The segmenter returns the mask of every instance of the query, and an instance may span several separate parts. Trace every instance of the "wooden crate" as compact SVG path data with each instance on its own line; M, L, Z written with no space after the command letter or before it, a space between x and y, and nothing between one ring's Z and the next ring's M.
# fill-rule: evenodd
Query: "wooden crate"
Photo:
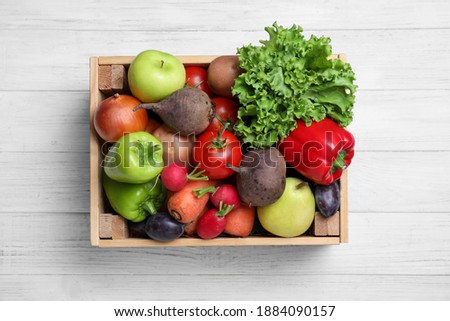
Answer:
M113 213L104 194L101 182L100 164L103 158L105 151L103 146L104 142L97 134L93 125L93 118L95 110L101 101L114 92L127 92L126 83L126 79L121 83L120 78L120 72L126 71L134 57L130 56L116 56L114 57L90 57L90 64L90 233L92 245L102 247L143 247L166 246L269 246L292 245L326 245L348 243L348 193L347 170L345 170L340 180L341 194L339 220L335 220L339 226L335 226L334 231L338 230L339 234L334 233L322 236L313 236L314 231L298 237L291 238L252 236L244 238L230 237L220 237L210 240L204 240L197 238L181 238L169 243L163 243L147 239L129 238L126 222L121 216ZM182 56L178 58L186 65L207 66L216 56ZM100 89L106 79L112 79L110 87ZM345 60L345 56L341 54L331 56L335 58Z

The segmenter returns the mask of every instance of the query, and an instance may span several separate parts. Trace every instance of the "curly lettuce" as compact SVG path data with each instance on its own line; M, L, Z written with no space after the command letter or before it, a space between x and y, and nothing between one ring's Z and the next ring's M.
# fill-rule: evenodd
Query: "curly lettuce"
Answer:
M261 46L248 45L237 49L241 67L244 71L236 80L232 91L239 99L241 106L238 112L238 120L234 127L235 132L241 139L245 143L252 147L268 147L285 138L296 126L296 119L303 119L308 126L314 121L319 121L327 117L332 118L344 128L352 121L356 87L354 83L355 77L350 64L337 59L328 59L332 53L330 38L311 36L309 40L304 39L303 30L300 26L293 25L289 30L275 23L271 26L265 28L269 35L269 40L260 40Z

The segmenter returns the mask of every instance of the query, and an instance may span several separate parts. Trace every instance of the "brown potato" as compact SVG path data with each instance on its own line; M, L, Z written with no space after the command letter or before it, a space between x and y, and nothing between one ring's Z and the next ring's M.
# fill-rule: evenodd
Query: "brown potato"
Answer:
M171 163L177 162L176 163L184 165L188 170L192 168L192 152L194 144L193 136L183 136L170 130L166 125L162 125L153 132L153 136L160 140L163 146L163 159L166 166Z

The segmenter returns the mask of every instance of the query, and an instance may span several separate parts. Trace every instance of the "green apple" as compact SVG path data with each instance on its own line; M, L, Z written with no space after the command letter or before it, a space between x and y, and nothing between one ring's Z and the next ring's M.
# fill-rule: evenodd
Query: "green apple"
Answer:
M128 81L130 89L133 95L142 102L158 102L178 90L184 87L186 80L185 68L178 58L168 53L155 50L147 50L140 53L135 57L130 66L128 72Z
M289 176L286 180L286 186L282 195L275 203L265 206L257 208L258 217L263 227L269 232L275 235L283 237L296 237L306 232L313 222L315 211L315 201L314 196L309 186L300 179Z

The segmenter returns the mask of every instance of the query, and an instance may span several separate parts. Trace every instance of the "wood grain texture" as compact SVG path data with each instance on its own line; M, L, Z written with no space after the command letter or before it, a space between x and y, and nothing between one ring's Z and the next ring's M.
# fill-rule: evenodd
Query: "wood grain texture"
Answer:
M11 213L8 220L2 219L0 226L0 242L2 246L1 264L3 273L7 275L96 275L101 276L129 274L147 276L158 274L191 276L199 281L202 275L237 275L241 274L278 275L289 275L297 273L300 266L302 275L399 275L449 275L450 253L450 213L441 213L434 215L424 215L424 213L364 213L352 212L349 218L351 238L349 243L340 246L298 247L216 247L110 248L106 249L91 247L89 241L89 215L77 213L38 213ZM22 229L31 237L25 238L23 234L16 232ZM244 285L241 290L245 291Z
M269 38L260 23L257 30L245 32L237 31L179 31L167 32L151 31L141 32L125 30L121 31L71 30L26 30L18 29L2 30L0 73L9 81L0 83L0 90L88 90L88 61L90 56L131 56L150 48L155 48L178 55L212 55L235 54L237 48L249 43L257 44L259 40ZM376 30L335 30L331 29L319 31L315 34L332 37L333 53L346 53L351 64L357 75L357 83L361 90L416 90L425 89L432 90L441 89L448 90L448 77L450 66L447 62L447 56L450 49L450 42L441 40L450 38L450 29ZM39 64L34 63L35 56L39 56ZM308 37L312 31L304 33Z
M201 0L180 2L132 0L30 1L0 2L0 145L0 299L19 300L149 300L166 299L305 300L450 300L450 204L448 176L450 153L449 100L450 2L442 0L423 1L415 0L364 2L349 0L336 3L325 0L312 1L237 1ZM211 55L234 54L237 47L267 38L263 28L276 20L286 26L296 23L303 26L306 34L326 35L332 37L333 52L345 52L357 75L358 90L354 122L349 128L357 139L357 153L349 171L349 244L330 247L207 247L130 249L126 248L103 249L91 247L89 241L89 56L133 56L143 50L153 48L179 55Z
M211 31L222 32L228 30L251 31L270 24L275 20L284 25L299 24L316 30L329 29L344 29L348 30L424 28L433 29L450 27L450 15L447 2L443 0L422 1L418 0L409 1L407 6L404 1L394 1L384 0L370 3L345 0L336 5L326 0L310 1L271 0L247 1L234 0L228 1L217 0L175 1L168 2L163 0L144 1L136 0L124 2L81 0L75 2L68 0L59 1L50 5L46 5L48 1L33 1L21 0L15 2L15 6L0 3L0 9L3 13L3 18L0 22L0 29L43 29L58 30L62 29L73 30L124 30L149 31L153 30L179 32L184 30L197 31Z

